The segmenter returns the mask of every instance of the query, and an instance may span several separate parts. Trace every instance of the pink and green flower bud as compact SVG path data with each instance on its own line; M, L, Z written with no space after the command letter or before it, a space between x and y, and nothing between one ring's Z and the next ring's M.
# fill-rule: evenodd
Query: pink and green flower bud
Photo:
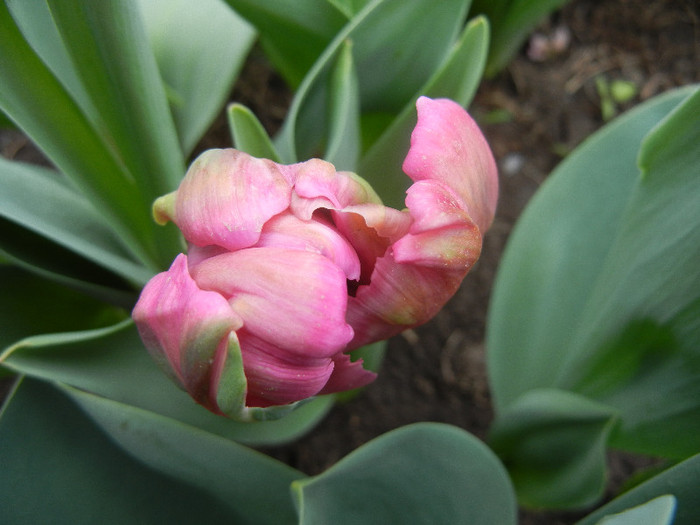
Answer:
M193 163L178 190L155 201L155 220L175 223L188 241L188 255L179 255L170 269L154 278L146 285L132 315L151 354L196 401L217 413L245 420L251 408L285 406L318 395L358 388L371 382L376 375L349 358L350 351L429 321L450 299L481 252L482 236L493 220L498 192L497 172L492 154L480 130L466 112L453 101L422 98L417 101L418 119L403 169L414 182L407 192L405 210L386 208L368 183L353 173L337 172L330 163L317 159L291 165L281 165L231 149L206 151Z

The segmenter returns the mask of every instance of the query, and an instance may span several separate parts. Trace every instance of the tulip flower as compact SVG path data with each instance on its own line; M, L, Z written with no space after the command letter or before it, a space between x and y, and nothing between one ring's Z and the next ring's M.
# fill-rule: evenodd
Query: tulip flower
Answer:
M464 109L453 101L421 98L417 101L418 119L403 170L414 182L407 191L405 211L386 207L367 182L353 173L337 172L330 163L317 159L286 166L230 149L207 151L193 162L178 190L155 201L154 216L159 223L175 222L189 245L187 255L179 254L169 270L154 277L145 287L132 315L150 353L195 400L214 412L244 419L249 408L286 405L318 395L353 389L370 383L376 375L350 359L349 351L427 322L445 305L479 256L484 233L493 221L498 189L495 162L483 135Z

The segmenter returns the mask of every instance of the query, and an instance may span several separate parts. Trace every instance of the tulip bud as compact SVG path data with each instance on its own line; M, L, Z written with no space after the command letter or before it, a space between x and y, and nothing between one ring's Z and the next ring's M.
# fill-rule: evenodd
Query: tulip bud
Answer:
M480 253L483 234L493 220L498 190L495 162L483 135L468 114L453 101L421 98L417 102L418 120L403 169L414 182L407 192L405 211L385 207L370 186L356 174L337 172L330 163L317 159L285 166L231 149L207 151L193 162L178 190L157 200L153 209L158 223L175 222L189 244L188 253L179 255L169 270L154 277L145 287L132 315L151 354L194 399L212 411L240 419L250 417L250 408L286 406L313 396L357 388L371 382L376 375L350 359L348 352L428 321L455 292Z

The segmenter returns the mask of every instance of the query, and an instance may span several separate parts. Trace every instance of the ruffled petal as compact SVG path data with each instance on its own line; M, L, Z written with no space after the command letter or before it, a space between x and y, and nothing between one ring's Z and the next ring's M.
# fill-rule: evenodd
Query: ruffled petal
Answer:
M211 408L211 389L216 383L212 384L212 364L222 344L228 341L228 335L242 326L243 320L232 311L226 299L217 293L200 289L190 275L187 266L187 257L181 253L175 260L168 271L157 275L147 283L133 311L132 315L145 346L163 369L180 384L200 403Z
M489 146L477 125L464 109L456 103L447 99L431 99L421 96L417 101L418 121L411 137L411 147L403 165L403 170L415 181L428 179L442 182L453 190L461 200L466 211L482 233L489 227L493 219L497 203L498 187L497 168Z
M208 150L198 157L191 166L175 195L174 206L166 200L173 197L167 196L156 201L155 213L158 218L169 217L179 228L188 242L200 246L217 245L232 251L254 245L258 240L263 226L267 220L290 206L292 186L278 165L269 160L259 159L232 149L220 150Z
M251 334L291 353L317 357L329 357L343 349L353 335L353 329L346 323L347 291L346 278L342 270L325 257L316 253L276 247L255 247L206 259L191 269L194 278L202 289L214 290L227 297L232 308L244 321L246 328Z
M352 362L347 354L340 353L333 357L334 367L333 372L326 384L319 394L328 394L346 391L362 387L374 381L378 377L376 373L363 368L361 360Z
M290 354L266 341L256 337L243 329L239 334L244 365L248 386L246 405L250 407L264 407L291 403L314 396L325 386L335 366L332 358L316 358Z

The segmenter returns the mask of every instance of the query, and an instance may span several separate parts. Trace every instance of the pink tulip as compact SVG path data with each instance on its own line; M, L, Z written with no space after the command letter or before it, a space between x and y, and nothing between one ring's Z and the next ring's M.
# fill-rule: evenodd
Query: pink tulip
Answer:
M146 286L132 314L145 344L157 361L201 404L215 412L242 418L248 408L285 405L317 395L357 388L371 382L376 375L349 358L348 352L428 321L445 305L479 256L484 233L493 220L498 190L497 172L490 149L476 124L457 103L421 97L417 102L418 118L403 169L414 182L407 192L405 211L385 207L369 185L354 173L338 172L327 162L315 159L292 165L281 165L231 149L206 151L193 163L178 190L157 200L153 209L158 222L174 221L189 244L188 255L180 254L169 270L154 277Z

